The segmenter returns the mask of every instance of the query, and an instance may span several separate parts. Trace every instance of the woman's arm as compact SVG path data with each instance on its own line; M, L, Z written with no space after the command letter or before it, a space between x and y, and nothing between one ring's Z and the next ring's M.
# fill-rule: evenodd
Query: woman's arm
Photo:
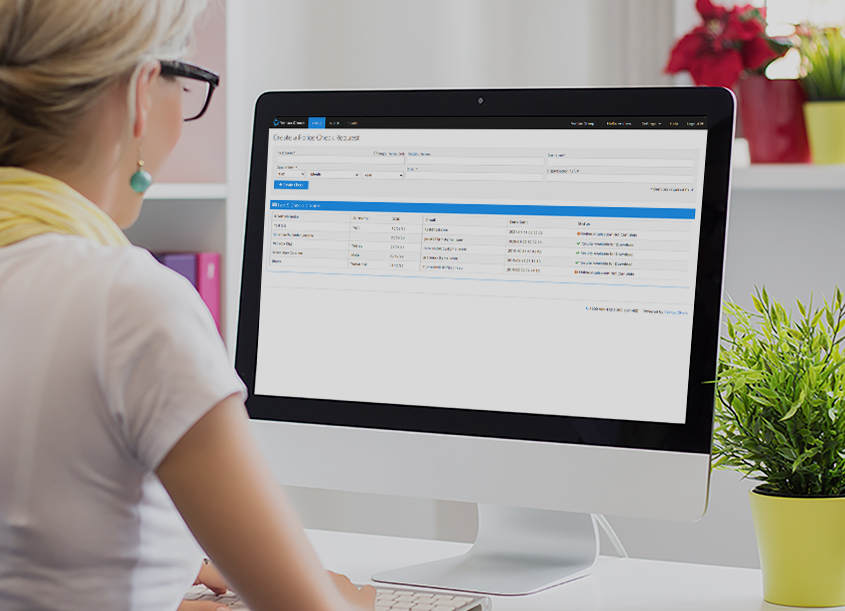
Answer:
M297 516L259 451L250 429L243 402L238 395L232 395L218 404L196 423L171 450L157 470L157 474L197 540L252 611L290 610L303 611L336 611L350 608L373 609L375 593L373 588L342 588L343 594L320 564L302 529Z

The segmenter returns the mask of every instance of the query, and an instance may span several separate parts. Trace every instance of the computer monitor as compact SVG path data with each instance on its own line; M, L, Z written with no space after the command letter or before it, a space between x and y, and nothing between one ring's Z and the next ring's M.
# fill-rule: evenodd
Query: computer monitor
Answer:
M688 520L699 518L706 509L727 213L735 99L728 90L699 88L268 92L259 98L255 112L236 364L251 393L247 405L257 436L282 484L479 503L479 536L468 556L374 576L376 580L494 593L526 593L585 574L597 555L598 539L592 514Z

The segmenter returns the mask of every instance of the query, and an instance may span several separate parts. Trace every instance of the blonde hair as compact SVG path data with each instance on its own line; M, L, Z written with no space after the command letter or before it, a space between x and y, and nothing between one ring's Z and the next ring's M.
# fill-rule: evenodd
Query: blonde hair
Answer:
M131 87L132 77L144 62L150 59L170 60L182 57L189 43L194 20L205 7L207 0L0 0L0 166L20 166L52 156L61 155L74 128L100 95L117 82L124 81Z

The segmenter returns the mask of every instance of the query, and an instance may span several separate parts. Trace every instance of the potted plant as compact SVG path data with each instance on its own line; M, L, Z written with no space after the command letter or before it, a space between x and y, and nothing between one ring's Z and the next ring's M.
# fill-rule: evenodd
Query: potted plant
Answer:
M770 299L765 289L753 295L754 310L750 313L733 303L726 303L727 333L723 338L716 384L718 396L713 447L714 467L730 467L763 483L749 493L762 569L765 601L781 605L816 607L845 605L845 350L845 303L838 287L831 301L820 307L797 302L798 315L788 312L781 304Z
M804 110L813 162L822 164L845 163L845 36L840 28L827 28L815 29L805 28L805 32L800 38L799 50L805 74L801 81L806 92L808 100L804 105Z
M763 72L772 61L783 56L792 45L791 40L771 37L766 34L765 9L747 5L728 8L714 4L709 0L697 0L696 7L703 22L679 40L672 50L665 71L671 74L688 71L696 85L736 88L739 102L738 126L748 141L751 160L755 163L781 162L798 163L811 161L804 123L802 105L806 98L803 90L797 80L769 80Z

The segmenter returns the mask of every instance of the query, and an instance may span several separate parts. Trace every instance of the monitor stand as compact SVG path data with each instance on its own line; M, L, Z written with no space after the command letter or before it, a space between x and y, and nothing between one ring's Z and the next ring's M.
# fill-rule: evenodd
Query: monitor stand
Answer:
M585 514L478 504L479 522L478 535L472 548L465 555L375 574L373 579L377 582L499 595L517 595L528 594L585 576L597 558L599 545L598 533L593 515Z

